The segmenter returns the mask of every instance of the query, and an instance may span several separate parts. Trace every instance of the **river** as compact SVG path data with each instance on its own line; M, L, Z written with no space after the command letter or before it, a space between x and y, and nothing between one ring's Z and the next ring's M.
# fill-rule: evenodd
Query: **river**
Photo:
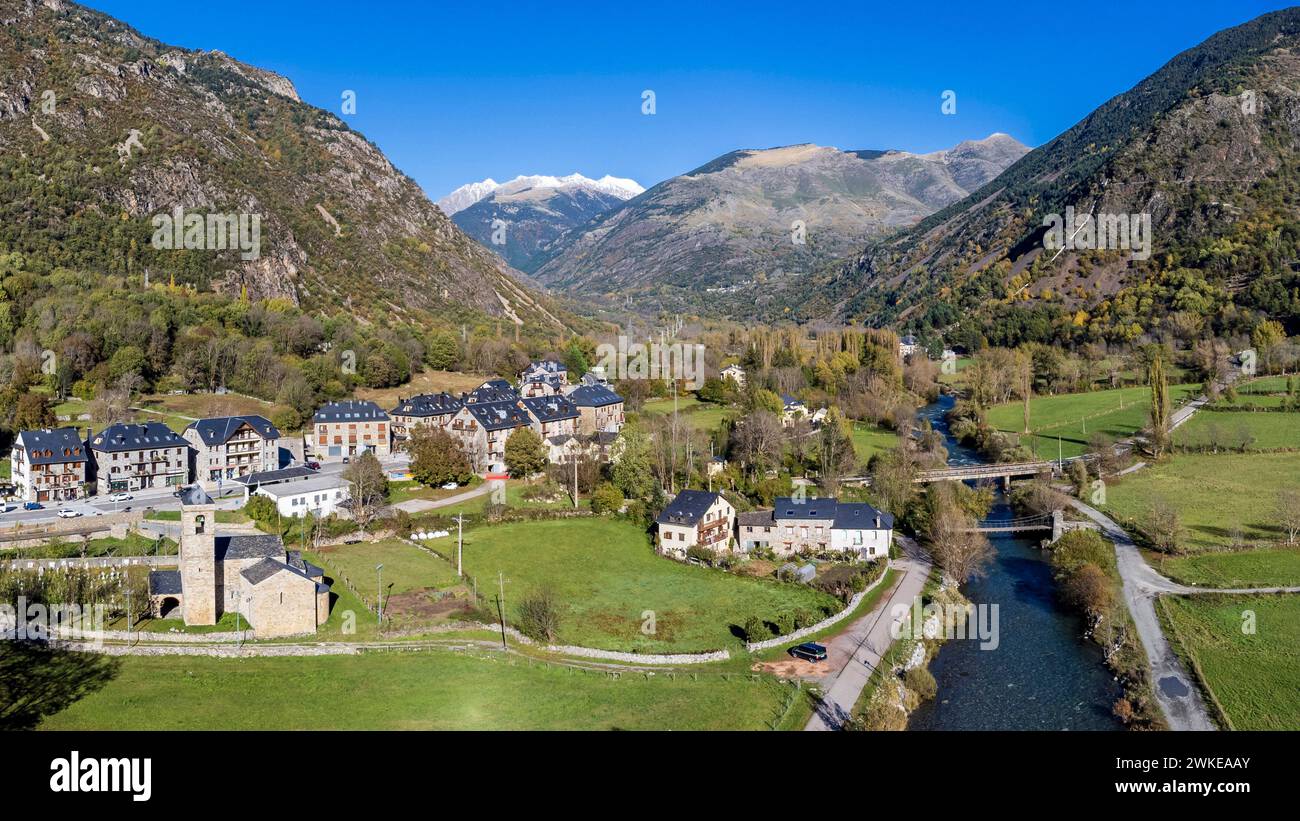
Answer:
M1044 553L1035 547L1041 534L1020 538L991 534L995 557L987 575L963 585L963 592L974 604L998 604L998 642L995 649L980 649L981 642L974 639L953 639L944 644L929 666L938 684L937 698L921 705L910 717L909 730L1121 730L1123 726L1111 713L1111 706L1122 694L1122 689L1104 665L1100 647L1081 638L1082 620L1058 604L1050 566ZM954 401L947 395L920 412L945 438L951 465L971 464L983 461L979 453L954 441L943 417ZM1012 518L1012 511L1001 494L989 518Z

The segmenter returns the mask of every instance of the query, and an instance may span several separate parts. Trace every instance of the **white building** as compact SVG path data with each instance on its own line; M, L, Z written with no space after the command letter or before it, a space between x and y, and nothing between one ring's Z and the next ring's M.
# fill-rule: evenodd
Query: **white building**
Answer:
M740 549L747 552L757 549L769 549L782 558L798 554L814 554L839 553L866 560L888 557L894 526L893 516L865 503L844 503L831 498L807 498L803 500L781 497L776 499L774 509L740 514L738 524Z
M916 337L912 335L905 335L900 339L899 348L900 356L905 359L913 355L919 348L919 343Z
M729 379L735 383L739 389L744 389L746 382L746 375L744 370L737 364L733 364L723 368L720 372L721 378L725 380Z
M708 548L716 552L731 549L735 509L721 494L697 490L683 490L665 507L656 520L658 535L658 548L660 553L682 559L690 547L700 546Z
M265 496L274 501L280 514L286 517L303 517L310 514L318 518L325 517L340 511L349 497L349 483L336 475L328 475L314 478L259 486L255 494Z

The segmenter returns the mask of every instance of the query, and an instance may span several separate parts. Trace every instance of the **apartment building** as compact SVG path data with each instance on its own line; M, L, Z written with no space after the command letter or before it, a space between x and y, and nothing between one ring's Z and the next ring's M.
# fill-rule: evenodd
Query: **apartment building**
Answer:
M94 483L96 493L101 495L164 488L176 488L189 483L190 471L189 443L161 422L115 424L90 437L88 443L89 456L88 479Z
M257 473L276 470L279 466L279 430L267 419L259 415L247 415L202 419L190 424L181 434L189 444L192 456L193 478L207 490L215 489L219 484Z
M305 434L305 444L309 452L318 460L337 460L370 452L381 459L391 454L390 416L373 402L364 400L346 400L324 404L314 415L310 433Z
M430 425L446 428L463 404L460 400L448 393L442 392L437 394L429 394L419 395L404 399L400 398L398 405L389 412L393 437L395 447L409 438L411 428L416 425Z
M54 429L22 430L16 438L11 449L11 475L18 495L23 501L42 502L54 502L78 499L85 495L88 460L85 444L79 439L77 428L65 427Z

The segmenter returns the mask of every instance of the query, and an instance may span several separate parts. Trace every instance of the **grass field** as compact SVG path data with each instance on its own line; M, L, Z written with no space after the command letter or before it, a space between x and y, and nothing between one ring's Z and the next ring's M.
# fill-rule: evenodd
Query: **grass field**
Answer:
M562 521L540 521L479 528L465 534L464 560L466 571L478 579L480 591L495 591L500 571L505 576L507 608L525 592L549 586L563 606L558 641L598 648L644 652L693 652L740 647L741 641L731 630L755 615L768 619L799 609L840 608L837 599L802 586L733 575L716 570L682 564L655 554L645 534L631 523L591 518ZM655 629L653 636L642 632L652 613Z
M1283 536L1273 522L1280 489L1300 487L1300 453L1264 453L1258 454L1178 454L1169 461L1148 467L1107 487L1106 511L1142 524L1156 500L1162 500L1178 511L1184 528L1187 546L1193 551L1231 547L1234 528L1239 527L1248 543L1266 547Z
M375 602L379 581L375 568L377 564L383 564L382 577L385 597L425 588L446 588L459 584L454 567L441 559L397 539L385 539L375 543L364 542L317 550L317 555L328 564L327 572L336 571L347 577L368 601Z
M526 499L523 494L529 483L519 480L511 479L506 482L506 506L510 508L531 509L571 509L573 506L571 497L562 491L557 498L551 500L537 499ZM455 516L461 514L472 514L481 513L490 499L490 495L482 495L457 504L434 509L430 513L441 516ZM590 509L590 499L584 496L579 497L579 509ZM463 489L446 494L454 495L465 491Z
M1233 552L1212 552L1183 557L1166 557L1149 555L1159 572L1181 583L1205 587L1228 588L1275 586L1300 586L1300 549L1271 548Z
M791 688L772 679L701 672L697 677L623 673L620 677L494 655L433 651L413 653L289 658L126 657L120 660L90 657L84 663L106 667L107 684L39 722L42 729L429 729L589 729L593 730L706 729L764 729L784 714ZM59 691L39 707L47 711L64 705ZM14 676L24 675L20 665L0 665Z
M852 440L857 457L860 463L865 465L871 457L879 453L892 450L898 445L899 440L898 436L894 431L859 422L854 424L852 434Z
M1250 440L1248 450L1300 449L1300 413L1282 412L1240 412L1201 410L1174 432L1174 443L1179 446L1202 448L1218 443L1221 448L1235 448L1241 443Z
M1040 455L1053 459L1057 454L1057 437L1061 442L1061 452L1066 458L1087 452L1089 438L1099 431L1118 439L1131 436L1147 424L1151 389L1147 387L1133 387L1083 393L1034 397L1030 403L1030 429L1039 435ZM1017 434L1023 431L1023 404L1017 401L995 406L988 411L988 421L995 429ZM1173 402L1197 395L1201 389L1197 384L1170 385L1170 395Z
M1273 596L1205 596L1185 597L1167 596L1160 599L1161 615L1176 651L1188 661L1236 730L1300 730L1300 650L1300 595ZM1249 614L1254 618L1254 633L1247 632Z
M680 422L700 431L713 431L726 419L738 415L736 410L711 403L702 402L694 396L678 396L677 405ZM646 416L671 415L673 411L673 398L647 400L643 405L641 413Z

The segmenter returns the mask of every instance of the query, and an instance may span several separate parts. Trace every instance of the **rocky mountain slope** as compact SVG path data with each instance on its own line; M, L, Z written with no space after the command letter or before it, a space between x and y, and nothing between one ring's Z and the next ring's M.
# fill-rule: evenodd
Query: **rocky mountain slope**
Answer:
M702 294L740 293L755 288L765 292L771 280L808 274L859 249L868 238L914 224L919 219L964 197L1028 150L1006 134L997 134L944 151L918 155L900 151L845 151L810 144L732 152L686 174L664 182L560 238L548 248L534 275L544 284L570 293L638 295L690 302ZM754 303L745 295L736 302Z
M162 281L285 300L312 310L349 312L364 321L416 321L428 315L469 319L495 317L554 328L561 322L548 300L523 287L506 264L458 230L375 146L330 113L302 103L289 80L218 53L184 50L159 43L100 13L60 0L0 0L0 254L16 252L47 265ZM258 248L222 249L215 215L228 215L260 233ZM183 247L167 248L167 231L159 243L156 219L178 213L202 218L193 236L175 231Z
M1057 138L1028 154L986 186L907 231L870 245L860 257L813 291L802 310L959 336L974 344L982 337L993 341L1099 339L1131 341L1162 327L1242 333L1261 315L1280 316L1295 328L1300 312L1296 269L1300 222L1300 9L1289 9L1229 29L1174 57L1160 70L1102 106ZM1122 247L1119 227L1144 232L1147 248ZM1077 212L1072 244L1056 240L1067 209ZM1085 230L1081 218L1089 213L1106 231Z
M636 181L606 176L596 181L574 173L565 177L521 176L504 184L497 185L491 179L461 187L438 203L461 229L487 247L496 251L514 267L525 272L532 272L541 251L567 231L583 224L645 191ZM465 202L477 194L473 202Z

